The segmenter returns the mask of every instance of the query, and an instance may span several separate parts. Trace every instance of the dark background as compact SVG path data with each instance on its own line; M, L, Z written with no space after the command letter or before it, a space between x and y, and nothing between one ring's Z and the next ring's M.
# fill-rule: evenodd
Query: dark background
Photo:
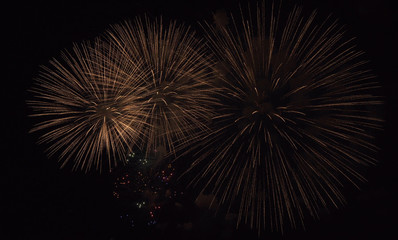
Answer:
M212 20L211 13L221 9L236 9L239 1L232 0L174 1L133 0L122 3L111 1L96 3L61 1L46 2L34 1L27 3L15 1L10 5L2 5L2 39L7 41L1 45L2 70L1 81L2 102L1 111L3 149L1 183L1 217L4 218L0 227L0 239L131 239L135 234L124 234L114 212L112 193L112 177L108 174L71 172L69 168L60 170L56 159L48 159L44 154L44 147L36 144L38 135L28 133L34 121L26 116L29 112L25 101L30 97L27 91L32 85L32 79L37 75L40 65L46 64L50 58L57 57L60 51L71 47L73 42L91 40L106 29L108 25L146 13L153 17L161 15L166 19L175 19L189 23L197 29L197 21ZM397 111L398 79L396 17L398 13L390 1L384 0L375 1L365 0L334 0L320 1L312 0L292 1L287 0L283 3L288 6L303 5L306 13L318 8L320 19L331 13L345 25L349 36L356 36L358 47L366 52L366 57L371 61L370 65L378 76L386 102L384 109L385 130L377 139L381 150L377 155L379 165L369 168L366 174L368 182L363 184L361 190L348 190L347 195L347 206L322 215L320 220L306 219L306 230L289 230L283 234L266 232L262 237L279 239L398 239L397 228L398 209L397 204L398 175L397 146ZM206 228L209 232L196 235L188 231L176 230L163 235L161 239L210 239L215 236L219 239L257 239L257 233L244 228L238 230L219 228L222 224L209 216L209 222L214 223L214 227Z

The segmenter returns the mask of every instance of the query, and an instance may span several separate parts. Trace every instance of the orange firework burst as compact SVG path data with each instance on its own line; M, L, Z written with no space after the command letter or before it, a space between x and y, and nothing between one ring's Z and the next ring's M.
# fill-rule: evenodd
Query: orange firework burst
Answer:
M40 143L45 142L49 144L48 150L49 156L59 152L59 156L63 161L63 166L71 159L74 163L74 167L89 170L93 165L98 169L102 168L102 160L107 157L109 169L116 163L116 159L124 159L128 150L142 137L143 121L147 111L142 99L146 98L146 91L143 86L143 80L149 72L144 70L137 62L127 62L122 55L115 48L103 41L96 40L94 44L87 44L75 45L72 52L64 52L60 60L53 59L50 63L50 67L43 67L36 85L32 90L35 95L35 99L29 102L35 113L33 117L39 117L43 120L35 126L32 131L44 130L48 131L41 136Z
M145 80L144 84L148 94L147 103L151 106L146 116L146 124L143 131L148 140L145 144L147 151L153 151L160 147L174 154L176 145L183 145L195 139L196 133L202 133L207 131L207 122L212 116L212 111L209 103L213 101L213 88L210 88L212 79L211 62L205 52L205 46L187 27L179 26L174 22L165 27L162 23L162 20L151 23L147 17L143 20L137 18L135 21L113 26L107 35L112 43L117 46L127 60L142 62L143 69L149 69L150 74Z
M192 182L198 182L206 178L207 185L202 189L211 191L222 205L226 203L231 207L238 203L238 223L243 220L258 229L269 227L282 230L285 218L294 226L303 220L305 208L312 216L317 217L319 210L330 205L338 207L344 200L341 191L342 184L347 181L356 184L363 179L357 167L374 163L375 159L368 155L377 149L372 142L372 130L380 128L381 121L373 111L382 102L371 93L377 86L371 73L366 69L365 62L360 60L362 53L355 50L351 40L344 40L341 28L335 23L326 21L319 26L314 22L315 12L307 19L301 18L300 8L295 8L285 21L278 16L278 10L267 11L264 3L256 8L256 14L241 18L237 20L232 17L232 27L205 25L210 46L217 59L218 86L220 90L217 115L213 120L213 130L205 136L197 151L197 158L191 166L201 171Z

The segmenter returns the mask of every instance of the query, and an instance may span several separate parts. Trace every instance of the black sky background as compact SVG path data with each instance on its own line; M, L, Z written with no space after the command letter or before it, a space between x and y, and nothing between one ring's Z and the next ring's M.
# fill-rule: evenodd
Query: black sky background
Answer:
M6 99L2 101L2 159L0 215L4 219L0 225L0 239L124 239L130 235L122 235L123 231L114 217L114 209L112 195L112 177L108 174L71 172L69 168L60 170L59 165L54 159L48 159L44 153L44 147L36 144L38 134L27 134L33 123L32 119L27 117L29 110L26 105L26 101L30 96L27 90L32 86L33 78L38 75L39 66L45 64L53 57L57 57L61 50L70 48L73 42L79 42L92 39L106 30L109 25L146 13L153 17L163 15L164 19L175 19L186 22L199 29L196 22L205 20L212 21L211 13L221 9L229 10L237 8L239 2L246 4L246 1L227 0L175 1L134 0L122 2L105 1L101 3L58 1L49 2L35 1L27 3L15 1L10 5L2 5L2 39L7 41L2 44L2 55L1 95ZM289 230L283 235L276 233L265 233L262 237L268 239L398 239L397 228L398 209L397 205L398 175L397 128L398 94L397 27L396 22L397 10L392 6L392 1L382 0L377 1L363 0L329 0L325 1L307 0L296 1L286 0L284 6L303 5L306 13L318 8L321 19L331 13L347 26L348 36L356 36L358 48L364 50L372 68L378 76L386 102L384 109L385 131L381 133L377 140L381 149L377 156L380 161L378 165L368 169L366 176L368 183L363 184L360 191L350 188L346 189L348 205L343 208L322 215L320 220L306 219L306 230ZM210 233L196 234L179 230L165 234L162 239L210 239L216 235L220 239L257 239L257 233L244 228L236 231L219 227L223 224L210 217L208 221L215 224ZM135 235L136 239L147 239Z

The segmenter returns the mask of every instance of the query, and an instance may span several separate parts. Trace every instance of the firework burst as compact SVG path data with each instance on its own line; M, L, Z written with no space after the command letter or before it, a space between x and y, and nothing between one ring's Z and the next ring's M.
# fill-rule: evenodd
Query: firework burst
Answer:
M87 170L94 166L98 169L102 168L104 162L108 162L109 169L116 164L115 159L124 159L128 151L141 137L147 110L143 100L146 96L146 91L143 84L143 80L149 72L144 70L137 61L129 62L111 45L104 41L96 40L94 44L88 43L74 46L72 52L64 52L59 60L53 59L48 66L43 68L35 86L32 91L35 96L34 100L28 102L34 111L33 117L40 117L41 121L31 131L47 130L41 137L39 142L49 144L48 151L49 155L59 154L63 166L72 159L75 169L79 168Z
M176 145L183 145L195 139L195 133L207 132L207 122L212 116L211 106L213 91L210 87L212 77L211 64L205 50L205 46L187 27L179 26L174 22L165 27L160 19L150 23L148 18L141 19L137 17L135 21L113 26L107 33L110 40L128 60L142 62L142 68L150 70L150 75L145 79L144 84L147 91L147 104L151 105L146 117L146 124L143 131L148 140L144 144L149 152L161 147L174 154Z
M272 6L269 12L264 3L257 6L255 13L236 19L232 18L232 27L206 24L204 28L208 35L209 44L216 57L218 64L215 69L218 75L218 114L213 120L213 129L198 147L197 157L191 166L201 171L192 182L199 182L206 178L207 185L202 189L211 191L222 205L228 203L229 209L238 204L238 223L243 220L259 230L268 226L272 229L282 230L286 218L295 227L307 212L316 218L320 208L340 205L345 202L341 190L343 182L357 183L364 180L357 167L372 164L376 161L369 154L377 149L372 143L372 131L380 128L380 121L373 112L381 102L370 93L377 87L370 72L366 70L365 62L360 60L362 53L355 50L351 40L344 40L342 29L334 22L326 21L320 25L315 23L315 12L306 19L301 17L300 9L295 7L285 21L279 18L279 11Z

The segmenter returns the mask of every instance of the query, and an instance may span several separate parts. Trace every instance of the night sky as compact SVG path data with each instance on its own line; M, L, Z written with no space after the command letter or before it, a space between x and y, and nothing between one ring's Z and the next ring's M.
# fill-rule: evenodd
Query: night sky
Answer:
M212 13L222 9L236 11L239 1L233 0L172 1L132 0L125 3L110 1L95 3L60 1L47 2L33 1L28 3L18 2L3 6L2 39L7 41L2 46L3 68L1 94L4 98L2 106L3 148L1 183L1 210L0 214L3 219L0 231L0 239L214 239L257 239L257 232L245 226L235 231L233 224L213 215L211 210L206 211L195 205L189 193L181 213L176 213L174 208L170 208L168 219L177 223L149 232L130 229L121 223L113 195L114 175L105 172L101 174L93 171L86 174L82 172L72 172L70 168L59 169L60 164L55 159L47 158L44 152L45 146L35 144L39 134L28 134L34 122L28 115L30 111L25 102L32 96L27 91L32 85L33 79L38 73L40 65L44 65L53 57L59 56L60 51L71 48L73 43L92 39L105 31L110 25L145 14L154 17L162 15L165 20L173 19L190 24L200 31L197 21L212 20ZM265 232L260 238L275 239L397 239L398 194L397 127L398 117L397 42L396 9L389 0L328 0L324 1L306 0L299 1L285 0L285 6L292 6L296 3L303 6L305 15L317 8L321 19L332 13L346 26L348 36L355 36L358 48L365 51L371 67L378 77L386 103L384 107L385 131L377 136L377 143L381 149L377 156L379 164L368 169L365 176L368 180L359 190L349 186L343 190L347 199L347 205L340 209L320 214L321 220L306 219L306 229L288 229L284 234ZM188 216L189 221L180 221L182 214Z

